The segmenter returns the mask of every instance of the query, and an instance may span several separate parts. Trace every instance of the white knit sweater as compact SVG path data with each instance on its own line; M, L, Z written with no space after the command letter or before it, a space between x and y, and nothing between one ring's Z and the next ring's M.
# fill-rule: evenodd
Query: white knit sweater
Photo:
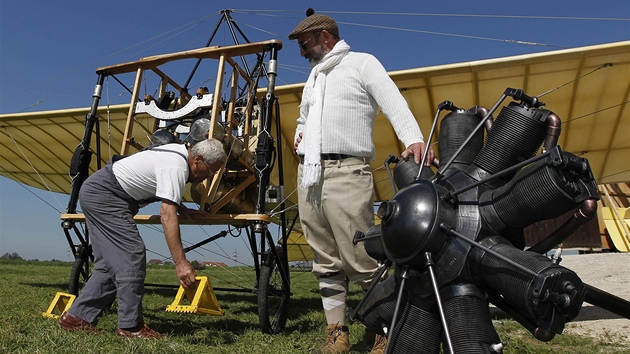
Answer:
M398 137L406 147L414 143L424 141L421 131L404 98L381 64L373 55L365 53L349 52L338 65L331 70L327 77L324 99L322 121L322 153L335 153L374 158L375 152L372 136L376 115L379 107L391 123ZM304 130L307 117L298 117L295 138ZM302 139L309 139L306 135Z

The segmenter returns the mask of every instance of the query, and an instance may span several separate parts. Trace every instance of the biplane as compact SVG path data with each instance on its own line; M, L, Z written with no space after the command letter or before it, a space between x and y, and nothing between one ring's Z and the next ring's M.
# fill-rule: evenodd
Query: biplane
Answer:
M113 154L129 154L157 142L193 143L209 136L222 140L231 158L219 173L204 183L191 186L186 200L210 214L188 223L206 225L229 225L245 232L254 257L255 284L251 285L258 298L261 327L264 332L275 333L284 327L290 294L288 262L310 257L308 249L300 238L299 219L294 208L298 158L293 151L293 137L303 84L276 86L277 63L282 60L282 41L274 40L220 47L212 46L142 58L136 61L101 67L96 70L97 80L90 108L0 115L1 134L0 175L30 186L71 195L67 210L61 215L62 229L76 259L70 279L70 292L78 292L82 281L89 275L90 256L89 237L82 226L84 219L77 207L77 193L83 179L106 163ZM630 41L542 53L397 71L389 73L407 100L424 133L431 130L432 119L441 101L447 98L463 108L489 104L507 87L516 87L537 95L563 119L559 144L563 150L588 159L597 183L601 186L630 182L630 113L627 107L630 94L630 70ZM377 203L390 199L396 192L388 173L389 155L399 156L403 150L386 118L382 114L377 117L375 129L376 156L373 162ZM181 62L214 79L214 87L190 87L191 77L181 79L169 76L169 68ZM109 82L123 86L132 96L130 104L103 105L99 98L104 85ZM138 215L138 223L159 224L159 216ZM278 236L270 233L272 223L280 226ZM147 86L156 88L153 92L141 92ZM625 237L630 240L626 226Z

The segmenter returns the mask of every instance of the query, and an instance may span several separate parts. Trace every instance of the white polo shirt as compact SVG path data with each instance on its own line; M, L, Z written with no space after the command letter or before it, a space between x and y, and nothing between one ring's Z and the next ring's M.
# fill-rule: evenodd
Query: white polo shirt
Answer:
M117 161L113 165L113 172L117 180L125 192L141 204L145 201L156 198L160 200L167 200L180 205L184 193L189 174L188 157L188 151L185 145L179 144L166 144L146 150L141 151Z

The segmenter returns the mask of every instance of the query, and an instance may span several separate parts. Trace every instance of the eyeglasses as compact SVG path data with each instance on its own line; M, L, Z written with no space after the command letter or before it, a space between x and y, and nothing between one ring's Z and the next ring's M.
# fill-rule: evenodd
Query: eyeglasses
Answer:
M209 164L202 159L199 160L206 166L209 176L215 175L217 171L213 171L210 164Z
M313 39L317 37L321 34L321 31L319 31L310 38L307 40L301 43L298 43L298 44L303 51L307 51L307 47L306 44Z

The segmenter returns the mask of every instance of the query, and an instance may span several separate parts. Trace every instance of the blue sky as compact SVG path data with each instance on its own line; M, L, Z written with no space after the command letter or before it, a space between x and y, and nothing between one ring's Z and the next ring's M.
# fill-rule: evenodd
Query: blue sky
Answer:
M318 12L330 14L339 22L341 35L355 51L370 52L379 58L388 71L501 57L621 41L630 39L630 4L627 0L529 1L521 4L503 1L335 1L275 1L266 3L258 1L206 2L127 1L113 0L99 3L73 0L54 1L0 1L0 114L26 112L90 106L97 67L135 60L141 57L204 46L219 19L217 12L227 8L235 10L230 14L252 42L278 38L285 43L279 55L278 85L302 82L306 80L309 70L295 43L287 40L288 33L304 16L305 9L311 6ZM29 188L0 176L0 254L16 252L26 259L70 259L67 242L59 225L59 213L65 209L67 196ZM141 227L147 247L161 255L149 254L148 258L161 258L169 253L159 231ZM217 252L231 254L237 249L240 261L247 262L248 255L241 240L231 239L221 243ZM184 238L192 242L198 241L207 233L211 235L224 228L184 229ZM226 26L221 26L212 44L225 45L233 43ZM110 95L110 103L128 103L128 97L119 98L116 91ZM191 259L224 261L191 254ZM154 213L150 208L141 213Z

